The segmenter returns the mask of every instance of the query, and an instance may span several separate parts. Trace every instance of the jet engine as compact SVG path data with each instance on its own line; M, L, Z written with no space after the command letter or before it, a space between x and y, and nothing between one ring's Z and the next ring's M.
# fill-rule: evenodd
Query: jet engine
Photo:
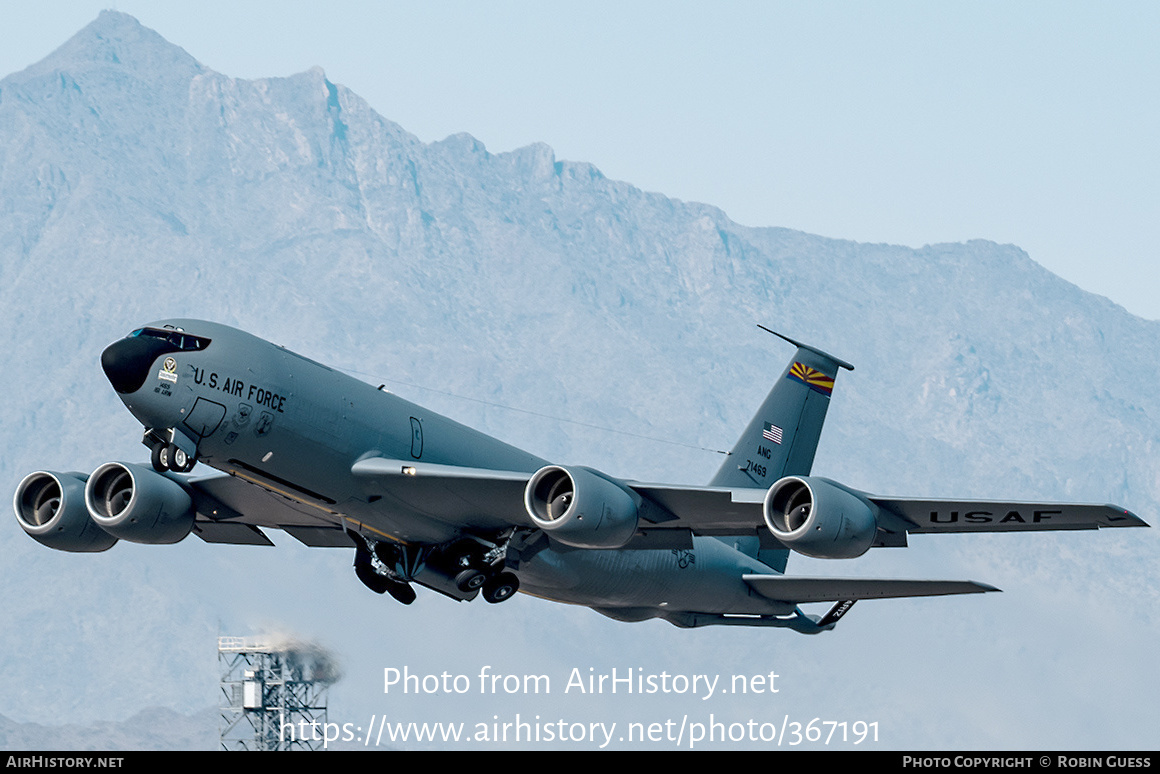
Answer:
M765 521L771 533L783 544L802 554L818 558L854 558L862 555L874 544L877 530L877 507L854 492L826 479L794 476L788 476L772 484L764 499L763 512Z
M555 539L567 545L580 548L611 549L624 546L635 534L639 519L639 498L622 486L586 468L567 469L557 466L546 466L533 475L525 489L525 507L534 524Z
M117 538L104 531L93 522L85 505L84 495L86 476L80 473L62 473L43 471L27 475L18 486L14 498L14 507L19 524L26 533L45 546L55 549L72 552L99 552L107 550L117 542Z
M115 537L133 542L151 544L166 544L177 543L186 537L192 529L196 514L190 495L179 484L150 468L128 463L109 462L98 467L88 479L84 492L85 501L91 519L102 529Z

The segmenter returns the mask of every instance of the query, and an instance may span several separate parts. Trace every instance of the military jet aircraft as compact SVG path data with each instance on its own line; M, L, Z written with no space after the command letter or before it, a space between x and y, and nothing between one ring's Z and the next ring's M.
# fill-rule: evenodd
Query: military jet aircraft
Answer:
M560 465L544 460L272 343L223 325L193 320L168 320L145 325L103 350L100 364L119 397L142 424L152 463L107 462L91 473L39 471L24 477L14 496L15 515L25 532L48 547L73 552L104 552L120 539L149 544L174 544L192 533L210 543L272 545L263 529L281 529L308 546L354 548L354 572L369 589L409 605L420 585L457 600L503 601L519 590L551 600L585 606L621 622L661 618L677 626L734 625L785 627L808 634L830 630L858 599L981 593L998 589L971 581L795 577L784 575L790 550L821 558L853 558L877 546L905 546L910 533L1018 531L1147 526L1140 518L1114 505L955 501L879 497L809 474L838 371L853 366L814 347L785 338L797 351L708 487L622 481L592 468ZM805 614L801 604L835 603L823 616ZM220 472L189 475L198 461Z

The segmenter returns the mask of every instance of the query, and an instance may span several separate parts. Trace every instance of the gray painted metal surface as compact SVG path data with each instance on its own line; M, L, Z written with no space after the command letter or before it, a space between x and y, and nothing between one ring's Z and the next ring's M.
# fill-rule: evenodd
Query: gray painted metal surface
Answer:
M142 441L151 449L153 468L109 462L94 474L38 472L23 479L13 500L18 520L27 533L48 546L70 551L101 551L121 539L147 543L172 542L192 532L207 542L270 545L264 529L282 529L308 546L354 548L356 573L370 589L409 604L417 584L459 600L503 601L518 590L556 601L586 606L621 621L663 618L682 628L714 624L787 627L808 634L830 629L857 599L980 593L998 589L971 581L785 577L789 551L825 558L857 557L873 546L905 546L907 533L1081 529L1147 525L1132 513L1111 505L952 501L877 497L810 474L838 370L852 365L788 338L797 350L708 487L682 486L619 480L589 468L558 466L300 355L227 326L196 320L164 320L145 326L107 348L101 362L121 400L146 430ZM825 616L806 615L799 604L837 602ZM219 471L209 476L188 476L196 461Z

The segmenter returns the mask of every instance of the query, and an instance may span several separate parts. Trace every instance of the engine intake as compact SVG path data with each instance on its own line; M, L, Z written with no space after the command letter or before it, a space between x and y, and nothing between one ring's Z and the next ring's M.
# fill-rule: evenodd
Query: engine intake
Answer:
M783 544L802 554L818 558L854 558L862 555L874 544L877 531L877 507L854 492L828 480L808 477L790 476L781 479L771 486L764 499L763 515L770 532Z
M18 522L25 533L49 548L72 552L99 552L107 550L117 542L117 538L106 532L93 522L85 506L84 493L86 475L79 473L63 473L40 471L26 476L18 486L14 498L14 508Z
M534 524L555 539L567 545L582 548L610 549L623 547L635 534L639 520L639 498L622 486L586 468L565 469L559 466L546 466L533 475L525 490L525 507Z
M178 483L149 468L127 463L110 462L98 467L88 479L84 492L85 503L92 520L102 529L115 537L133 542L149 544L172 544L183 540L192 529L196 515L190 496Z

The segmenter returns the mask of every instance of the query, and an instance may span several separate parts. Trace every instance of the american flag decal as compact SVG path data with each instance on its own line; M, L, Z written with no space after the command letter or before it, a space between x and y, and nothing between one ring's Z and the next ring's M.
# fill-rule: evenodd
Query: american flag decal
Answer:
M783 429L779 427L766 422L764 426L762 434L765 439L777 444L782 444Z
M834 379L822 372L804 365L799 362L793 362L787 377L802 382L814 390L828 397L832 394Z

